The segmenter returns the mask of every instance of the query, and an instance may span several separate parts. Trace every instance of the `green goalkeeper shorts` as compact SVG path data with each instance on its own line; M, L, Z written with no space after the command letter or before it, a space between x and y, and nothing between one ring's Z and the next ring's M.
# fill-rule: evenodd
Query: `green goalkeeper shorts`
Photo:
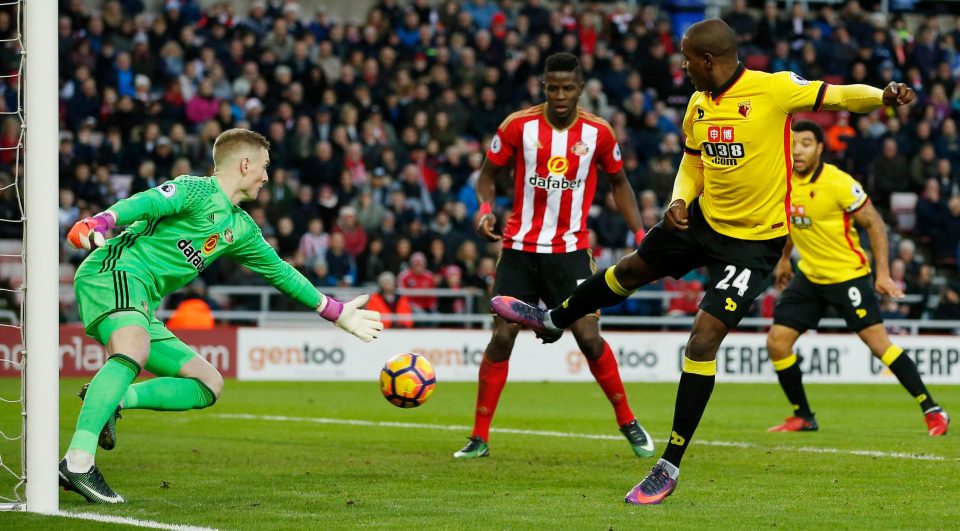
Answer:
M89 336L106 346L115 330L129 326L138 326L148 331L151 343L151 351L145 369L158 376L176 376L186 363L197 356L196 352L174 335L154 314L160 302L151 297L144 282L135 276L123 271L113 271L75 278L75 291L81 319Z
M144 282L137 277L124 271L113 271L75 278L74 286L81 320L88 335L105 345L116 330L128 326L138 326L148 331L152 342L176 337L153 315L160 302L151 297Z

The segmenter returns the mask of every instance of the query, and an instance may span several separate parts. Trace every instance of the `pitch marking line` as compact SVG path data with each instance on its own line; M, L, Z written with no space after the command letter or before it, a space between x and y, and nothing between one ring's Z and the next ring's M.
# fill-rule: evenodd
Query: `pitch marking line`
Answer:
M115 516L92 513L61 511L53 515L68 518L95 521L105 523L121 524L139 527L178 531L217 531L212 528L194 526L190 525L169 524L148 520L143 520L129 517Z
M347 419L240 414L217 414L216 417L228 419L258 420L359 426L370 427L383 427L413 429L429 429L451 431L469 431L472 427L459 425L445 425ZM870 450L851 450L823 447L813 447L809 446L797 447L780 446L768 447L752 443L729 441L714 441L698 439L696 445L727 447L766 449L780 451L828 454L838 454L924 461L950 461L955 459L935 455L915 454L900 452L889 452ZM623 440L622 436L565 432L501 428L491 428L491 432L526 435L569 438L607 440ZM658 440L662 443L667 441Z

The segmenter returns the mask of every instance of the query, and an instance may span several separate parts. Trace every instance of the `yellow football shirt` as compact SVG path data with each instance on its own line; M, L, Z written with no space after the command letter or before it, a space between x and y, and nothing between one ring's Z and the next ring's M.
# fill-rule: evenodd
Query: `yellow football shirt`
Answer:
M820 81L808 81L791 72L767 73L750 70L740 65L729 81L712 93L705 91L697 92L691 97L683 122L686 154L699 156L703 163L703 193L699 203L705 218L713 229L724 235L744 240L767 240L786 235L789 231L789 187L792 165L791 115L795 112L821 110L828 85Z
M835 284L866 275L870 272L869 262L861 246L858 234L854 227L853 214L867 203L868 197L859 183L848 174L830 164L822 163L813 173L805 177L792 176L791 213L792 228L790 236L800 255L799 269L813 282L819 284Z

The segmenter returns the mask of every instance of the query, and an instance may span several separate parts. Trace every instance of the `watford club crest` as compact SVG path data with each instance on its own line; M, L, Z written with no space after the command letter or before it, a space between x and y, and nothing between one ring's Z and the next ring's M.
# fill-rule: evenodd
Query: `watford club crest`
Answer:
M745 119L748 116L752 109L750 101L743 102L738 102L738 113L742 115Z

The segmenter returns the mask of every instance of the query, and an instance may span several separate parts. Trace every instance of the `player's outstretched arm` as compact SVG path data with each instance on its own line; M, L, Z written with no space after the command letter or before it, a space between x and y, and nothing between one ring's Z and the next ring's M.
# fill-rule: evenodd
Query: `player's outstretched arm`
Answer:
M321 297L321 301L316 310L323 318L334 323L339 327L366 342L378 338L384 327L379 312L360 308L369 301L369 295L365 294L345 303L325 295Z
M886 226L881 217L871 203L867 201L853 216L856 223L866 229L875 261L875 290L882 295L887 295L899 299L904 297L904 293L891 278L889 267L889 246L886 231Z
M495 198L495 177L504 169L487 159L485 159L481 167L477 182L477 190L476 191L479 202L479 208L476 221L476 231L488 241L499 241L502 237L494 232L496 221L496 217L492 210L492 204Z
M236 247L231 253L239 262L264 278L270 284L289 297L318 312L320 316L364 341L368 342L378 337L383 328L379 312L360 309L368 300L368 295L363 295L345 303L322 294L297 270L278 256L276 252L263 238L258 229L246 239L245 243Z
M909 104L917 98L913 89L902 83L891 82L882 90L871 86L858 84L852 85L830 85L825 88L822 109L827 110L845 110L858 113L870 112L884 106L897 106Z

